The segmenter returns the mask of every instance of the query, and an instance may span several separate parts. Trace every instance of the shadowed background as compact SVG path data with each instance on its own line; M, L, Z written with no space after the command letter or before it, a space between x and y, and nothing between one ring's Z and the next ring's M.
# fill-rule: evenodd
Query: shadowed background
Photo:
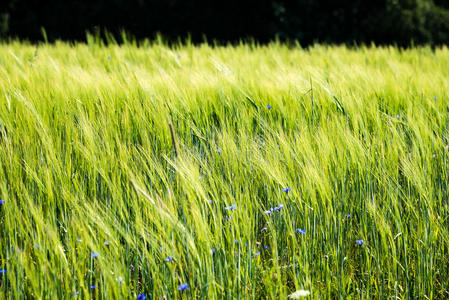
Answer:
M328 43L359 43L394 44L405 46L416 44L429 44L434 45L447 44L449 40L449 2L445 0L389 0L369 1L357 0L353 1L345 0L328 1L324 0L258 0L239 1L169 0L165 1L121 0L108 1L104 0L89 1L69 0L65 1L47 0L11 0L0 3L0 34L3 38L17 37L34 41L43 40L42 27L46 30L48 40L85 40L86 31L109 32L118 37L121 30L125 30L137 38L151 38L160 32L166 39L173 40L190 36L193 42L201 42L205 38L222 42L233 42L250 38L262 43L278 38L282 40L297 40L304 46L315 42Z

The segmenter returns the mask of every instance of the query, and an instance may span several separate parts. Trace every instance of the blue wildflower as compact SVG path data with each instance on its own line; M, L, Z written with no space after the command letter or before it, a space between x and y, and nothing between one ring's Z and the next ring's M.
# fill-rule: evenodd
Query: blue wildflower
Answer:
M96 257L100 256L101 253L92 253L91 256L93 258L98 258Z
M361 246L363 245L364 241L362 240L356 240L356 243Z
M0 200L0 205L3 205L5 202L5 200Z
M271 215L273 211L271 210L267 210L263 212L266 213L264 214Z
M81 292L77 291L73 293L72 292L71 297L73 297L79 295L80 293Z
M40 248L39 244L37 244L33 247L36 249L40 249Z
M435 95L434 100L438 100L438 99Z
M268 103L266 107L268 108L266 109L271 109L273 107L269 104Z
M222 150L219 148L218 149L217 147L216 152L221 153Z
M264 247L263 245L264 249L269 250L270 248L268 246L264 245Z
M111 59L113 58L110 56L105 57L110 60Z
M173 260L173 258L169 256L167 256L167 259L166 257L165 262L172 262Z
M226 207L225 206L225 210L232 210L236 209L236 205L234 203L233 205Z
M256 252L255 254L254 252L254 256L259 256L260 254L260 252Z
M236 240L234 241L237 246L238 242L238 241Z
M207 200L207 201L209 204L213 204L213 200L209 200L211 199Z
M304 229L297 229L297 232L301 234L305 234L306 232L306 230Z
M96 289L98 287L95 285L91 285L90 288L92 289Z
M347 214L345 215L347 218L351 218L351 214Z
M178 290L181 291L183 291L187 289L188 288L188 284L186 283L184 284L182 284L178 286Z
M282 209L284 205L283 204L279 204L279 206L278 207L274 207L274 211L278 211Z
M146 294L142 293L143 294L140 294L137 296L137 300L146 300Z
M0 269L0 274L8 273L7 272L7 270L5 269Z
M212 248L212 253L214 256L216 252L215 248Z
M77 242L82 242L82 240L83 239L79 238L78 237Z
M285 188L282 190L286 193L289 193L291 190L291 188L289 187Z

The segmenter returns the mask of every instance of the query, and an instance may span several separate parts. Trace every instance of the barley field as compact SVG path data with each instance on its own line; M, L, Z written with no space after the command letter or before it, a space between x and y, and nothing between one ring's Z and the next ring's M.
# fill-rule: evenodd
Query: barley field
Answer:
M196 45L186 42L169 46L161 40L105 44L91 37L84 43L32 44L14 41L0 43L0 299L285 299L308 294L308 299L449 299L449 204L448 200L449 164L449 48L346 47L318 45L308 48L276 42L263 46L252 43L224 46L207 44Z

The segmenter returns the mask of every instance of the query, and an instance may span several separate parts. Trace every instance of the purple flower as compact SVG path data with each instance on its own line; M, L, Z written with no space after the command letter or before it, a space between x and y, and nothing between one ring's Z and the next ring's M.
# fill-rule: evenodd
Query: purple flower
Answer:
M96 289L98 287L95 285L91 285L90 288L92 289Z
M266 109L271 109L273 107L269 104L268 103L266 107L268 108Z
M101 253L92 253L91 256L93 258L98 258L96 257L100 256Z
M0 205L3 205L5 202L5 200L0 200Z
M256 257L260 255L260 252L256 252L255 254L254 252L254 256L256 256Z
M71 297L73 297L79 295L80 293L81 292L77 291L73 293L72 293Z
M347 218L351 218L351 214L347 214L345 215Z
M34 247L36 249L40 249L40 247L37 243Z
M104 244L105 246L109 246L109 242L107 241L105 241Z
M233 220L232 214L231 216L225 216L225 219L229 221L232 220Z
M364 242L363 240L356 240L356 243L361 246L365 243Z
M167 256L167 259L166 257L165 262L172 262L173 260L173 258L169 256Z
M178 286L178 290L181 291L183 291L187 289L188 288L188 284L186 283L184 284L182 284Z
M304 229L297 229L297 232L301 234L305 234L306 232L306 230Z
M289 187L285 188L282 190L286 193L289 193L291 190L291 188Z
M146 294L142 293L143 294L140 294L137 296L137 300L146 300Z
M438 99L435 95L434 100L438 100Z
M79 238L78 237L77 242L82 242L82 240L83 239Z
M270 248L268 246L264 245L263 247L264 249L269 250Z
M219 148L218 149L217 147L216 152L221 153L222 150Z
M110 60L111 59L113 58L110 56L105 57Z
M234 203L233 205L226 207L225 206L225 210L232 210L236 209L236 205Z
M5 269L0 269L0 274L8 273L7 272L7 270Z
M215 248L212 248L212 253L214 256L216 252Z
M264 214L270 215L274 212L271 210L267 210L263 212L266 213Z
M213 204L213 200L208 199L207 201L209 204Z

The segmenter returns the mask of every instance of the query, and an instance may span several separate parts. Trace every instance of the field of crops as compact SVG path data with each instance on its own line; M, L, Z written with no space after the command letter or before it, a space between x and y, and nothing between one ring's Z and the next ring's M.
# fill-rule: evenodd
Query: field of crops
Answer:
M161 299L191 298L218 299L255 298L284 299L297 290L309 291L311 299L447 299L449 295L449 209L448 194L449 172L449 48L419 48L411 49L364 47L357 48L316 46L306 49L274 43L267 46L245 44L230 46L189 45L167 46L161 42L132 43L103 45L91 39L86 45L61 43L36 45L14 42L0 44L0 298L17 299L118 298Z

